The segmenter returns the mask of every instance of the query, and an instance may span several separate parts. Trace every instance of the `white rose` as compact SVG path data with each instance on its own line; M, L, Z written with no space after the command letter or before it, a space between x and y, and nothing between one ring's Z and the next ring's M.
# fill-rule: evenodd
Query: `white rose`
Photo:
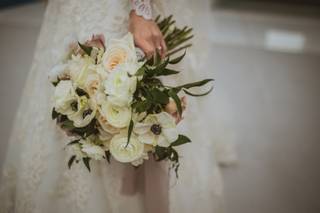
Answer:
M133 99L133 93L135 92L137 83L137 78L134 76L129 76L128 72L132 68L131 64L124 64L117 66L114 71L110 74L108 78L104 83L105 88L105 92L108 96L108 100L114 104L116 105L123 106L129 106Z
M137 58L135 49L134 44L133 37L131 33L129 33L121 39L112 39L107 43L110 45L108 45L103 57L102 62L106 70L110 72L113 71L114 68L120 64L122 64L128 62L137 62Z
M81 149L85 154L86 152L87 156L96 160L102 160L105 154L105 151L101 146L94 144L91 140L87 139L86 140L82 140L80 141L82 149Z
M101 111L102 115L106 118L107 122L114 127L119 128L123 128L128 126L131 119L131 112L130 108L126 107L121 107L114 105L109 102L104 102L102 106L101 107Z
M63 80L59 82L55 88L54 96L55 110L60 113L66 115L73 113L74 113L71 106L72 103L77 101L77 96L74 88L71 81L67 80Z
M170 146L170 144L178 139L178 132L176 128L175 120L172 116L165 112L162 112L158 114L151 114L142 122L144 123L138 123L135 125L134 132L138 134L139 136L138 135L139 140L143 143L148 144L155 146L157 145L162 147L166 147Z
M113 137L110 143L110 147L109 147L111 155L118 161L124 163L128 163L133 162L141 158L143 154L144 149L144 145L139 141L137 137L133 134L131 136L129 144L127 146L127 137L126 133L122 133Z

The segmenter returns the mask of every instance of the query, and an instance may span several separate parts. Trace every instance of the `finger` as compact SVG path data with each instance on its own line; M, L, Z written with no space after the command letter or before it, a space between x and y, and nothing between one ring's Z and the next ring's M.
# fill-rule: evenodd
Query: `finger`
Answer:
M146 57L146 58L150 59L154 53L155 49L154 50L154 45L150 42L146 41L148 40L142 39L138 39L138 37L135 41L135 45L143 51Z
M167 52L167 48L164 38L163 40L163 36L160 42L160 45L162 49L162 53L161 57L164 58L166 56Z
M156 49L155 51L155 46L153 44L149 43L145 43L142 47L142 49L146 55L146 56L148 59L152 58L152 57L155 53Z
M156 49L156 51L161 57L162 59L162 50L161 41L161 37L159 35L155 35L153 39L153 43Z

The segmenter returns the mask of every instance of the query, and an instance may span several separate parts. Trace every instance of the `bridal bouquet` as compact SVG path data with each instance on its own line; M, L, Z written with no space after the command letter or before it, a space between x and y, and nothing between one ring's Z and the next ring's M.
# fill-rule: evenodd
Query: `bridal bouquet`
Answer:
M189 90L194 87L200 87L213 80L207 79L182 85L170 86L165 86L159 77L164 76L176 75L180 73L169 66L179 63L185 56L185 49L192 45L186 43L192 38L191 29L187 27L180 29L175 26L171 16L161 20L158 16L156 21L164 36L168 47L168 53L166 58L162 59L157 55L151 59L146 59L142 57L138 57L132 35L129 33L122 38L105 41L103 35L95 35L89 40L84 43L70 43L67 53L61 63L53 67L49 75L51 83L55 86L52 119L56 120L57 125L63 129L72 141L68 143L73 153L68 162L69 169L74 162L83 162L90 172L90 160L107 160L109 163L111 158L123 163L129 163L137 167L151 156L158 160L171 160L173 168L177 171L179 164L179 155L175 147L191 142L188 137L178 133L176 124L181 120L183 111L185 107L185 97L180 98L178 94L183 91L186 95L199 96L208 94L212 89L202 94L194 94Z

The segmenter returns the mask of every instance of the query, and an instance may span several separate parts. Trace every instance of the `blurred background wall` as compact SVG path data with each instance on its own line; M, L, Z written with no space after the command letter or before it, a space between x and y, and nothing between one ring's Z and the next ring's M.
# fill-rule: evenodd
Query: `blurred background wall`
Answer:
M221 0L212 2L212 10L209 16L203 17L201 11L195 11L198 19L202 19L210 38L211 51L208 56L215 80L215 86L213 107L217 116L217 129L212 130L222 132L222 140L228 138L235 142L239 158L236 166L223 169L225 184L227 213L319 213L320 172L319 168L320 156L320 38L319 1L313 0L280 0ZM1 52L0 56L1 72L0 84L1 106L0 117L1 121L0 128L1 139L0 146L0 166L2 163L14 116L26 76L30 68L34 49L41 24L45 6L42 2L6 7L0 11L0 40Z

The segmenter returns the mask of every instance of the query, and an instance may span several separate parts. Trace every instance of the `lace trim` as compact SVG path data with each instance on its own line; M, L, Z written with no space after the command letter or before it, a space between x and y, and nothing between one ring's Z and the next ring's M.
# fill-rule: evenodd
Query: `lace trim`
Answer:
M138 16L142 16L143 18L147 20L151 20L152 18L152 8L150 2L152 0L131 0L131 4L132 10L135 10L135 12Z

